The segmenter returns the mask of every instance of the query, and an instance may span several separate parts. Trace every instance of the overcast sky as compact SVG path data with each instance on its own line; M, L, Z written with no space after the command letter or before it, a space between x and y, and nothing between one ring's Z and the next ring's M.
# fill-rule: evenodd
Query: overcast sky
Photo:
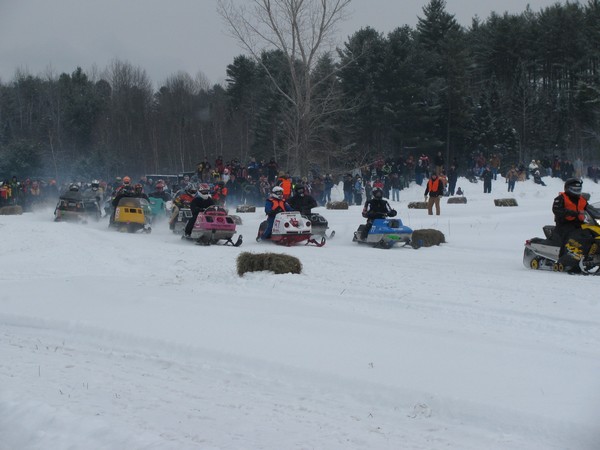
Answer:
M34 75L46 73L49 69L56 74L73 72L78 65L87 72L94 67L103 70L116 58L145 69L155 84L161 84L168 76L182 70L194 76L199 72L204 73L211 83L224 82L226 66L243 51L224 31L224 26L216 11L216 0L0 0L0 79L5 83L12 80L17 69L23 69ZM414 27L427 0L353 0L350 6L350 18L342 24L339 36L340 43L362 27L368 26L385 33L405 24ZM446 0L446 10L463 25L468 26L475 15L485 20L492 11L516 13L522 12L528 4L535 12L558 1L555 0Z

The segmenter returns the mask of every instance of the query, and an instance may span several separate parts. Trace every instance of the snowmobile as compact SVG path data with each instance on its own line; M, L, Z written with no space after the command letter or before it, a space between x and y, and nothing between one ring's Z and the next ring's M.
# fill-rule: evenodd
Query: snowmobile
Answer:
M195 241L196 243L204 245L217 244L221 241L224 241L224 245L231 245L237 247L242 244L243 238L240 234L235 242L231 239L236 232L236 224L232 216L229 215L227 210L220 206L215 205L209 207L204 211L199 213L195 222L190 236L184 238Z
M311 244L321 247L325 244L326 240L323 236L320 241L317 240L312 237L312 225L311 221L296 211L281 212L276 215L274 222L271 236L268 240L280 245L290 246L301 242L306 241L306 245ZM264 221L260 224L257 236L257 242L261 241L262 236L267 226L267 221Z
M410 244L412 236L413 230L402 223L401 219L397 218L375 218L373 222L372 226L367 235L366 239L362 239L362 233L367 225L362 223L354 233L353 242L357 242L360 244L368 244L375 248L383 248L388 249L401 242L405 246Z
M559 258L561 240L554 236L554 226L548 225L543 227L545 238L536 237L526 240L523 257L523 263L525 267L537 270L551 270L561 272L565 271L574 272L579 271L584 274L600 274L600 219L594 219L586 212L586 222L582 226L581 230L572 234L565 247L565 254Z
M166 202L162 198L158 197L149 197L149 203L151 215L151 222L159 218L166 218L167 216Z
M188 205L187 205L180 208L172 228L173 233L178 234L183 234L185 228L188 222L193 216L192 212Z
M55 211L55 221L65 221L86 223L88 219L100 220L101 215L100 208L96 199L89 197L84 197L80 191L67 191L60 196Z
M318 236L323 237L327 239L333 238L335 234L335 231L331 231L331 232L328 236L327 231L329 229L328 225L328 221L321 215L317 213L313 213L305 217L311 222L312 228L312 236Z
M149 203L146 199L137 197L124 197L120 199L109 224L109 227L117 229L119 231L133 233L140 231L144 233L151 233L150 220L151 212Z

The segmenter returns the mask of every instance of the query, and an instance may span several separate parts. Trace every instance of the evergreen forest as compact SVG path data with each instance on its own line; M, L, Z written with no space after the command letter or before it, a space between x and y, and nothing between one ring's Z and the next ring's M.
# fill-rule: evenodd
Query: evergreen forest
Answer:
M290 168L289 104L280 89L289 86L287 64L277 49L260 54L260 62L245 55L236 56L227 68L227 83L211 85L203 78L176 72L155 89L144 69L116 59L104 70L87 73L77 66L73 72L56 75L34 75L18 70L12 79L0 82L0 175L111 178L116 174L175 173L194 169L204 158L241 161L273 159L299 176L312 171L340 173L378 159L437 154L440 150L447 160L456 160L463 171L474 154L499 155L508 165L544 158L582 159L587 164L600 164L600 0L554 5L535 12L528 9L518 14L493 14L484 20L475 18L467 28L459 25L442 0L431 0L424 8L415 27L400 26L386 35L368 26L355 32L334 52L322 53L314 69L303 75L318 81L312 94L310 132L303 153L306 164Z

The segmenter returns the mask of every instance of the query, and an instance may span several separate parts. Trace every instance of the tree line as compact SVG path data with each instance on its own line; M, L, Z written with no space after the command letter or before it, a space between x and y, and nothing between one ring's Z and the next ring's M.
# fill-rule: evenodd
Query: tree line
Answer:
M71 73L34 75L18 70L12 80L0 83L0 176L112 177L116 174L171 173L194 169L199 161L221 157L226 161L275 160L296 175L307 175L311 170L335 172L370 163L381 156L389 158L443 152L447 161L456 160L463 169L474 153L496 154L509 164L557 156L597 163L600 144L600 0L554 5L533 13L529 8L519 14L492 14L485 20L474 18L469 28L460 26L442 0L429 0L415 27L401 26L386 35L370 27L357 30L338 50L321 52L312 60L291 55L277 46L254 54L236 56L227 69L226 85L210 85L204 76L174 73L155 91L145 70L118 59L101 72L85 73L80 67ZM309 95L298 86L310 87Z

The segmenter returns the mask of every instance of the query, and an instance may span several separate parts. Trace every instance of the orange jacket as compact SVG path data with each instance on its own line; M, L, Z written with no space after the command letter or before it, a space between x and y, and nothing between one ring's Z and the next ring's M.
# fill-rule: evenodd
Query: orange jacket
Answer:
M283 190L284 198L288 199L291 195L292 189L292 180L289 178L284 178L282 177L277 180L277 184L283 188Z
M585 218L584 211L587 205L587 201L582 197L580 196L576 204L566 193L562 192L561 195L563 196L565 209L569 210L576 211L578 215L577 217L571 216L566 216L564 220L571 222L576 220L576 218L580 222L584 222Z

